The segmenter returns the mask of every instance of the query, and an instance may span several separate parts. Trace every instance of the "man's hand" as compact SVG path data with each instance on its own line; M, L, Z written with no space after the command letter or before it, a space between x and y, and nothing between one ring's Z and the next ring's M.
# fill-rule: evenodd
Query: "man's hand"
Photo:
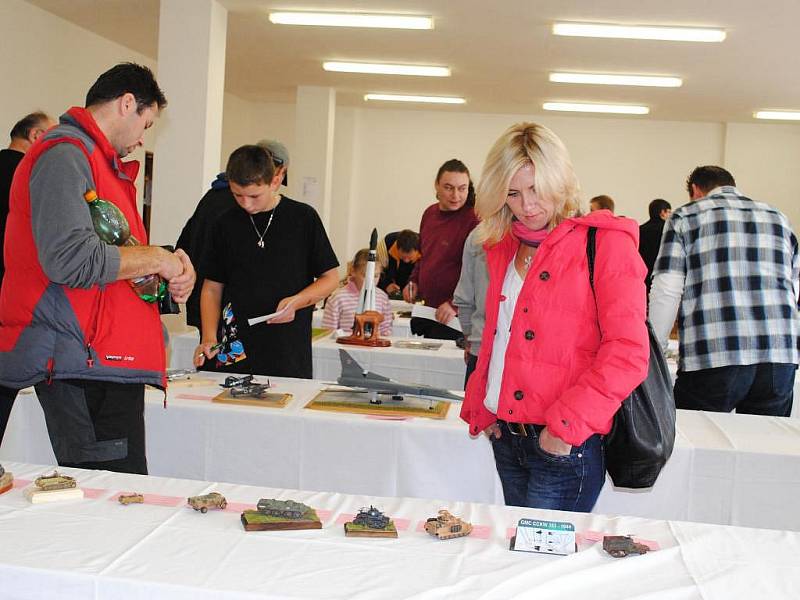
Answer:
M469 360L471 347L471 343L465 340L464 345L464 360L465 364L469 364Z
M500 425L496 422L487 427L484 431L484 433L490 440L495 439L500 439L502 434L501 433Z
M195 367L199 367L203 365L206 359L210 359L217 355L220 349L220 345L214 339L209 341L202 342L195 350L193 363Z
M184 265L177 253L173 253L163 248L150 246L158 252L158 269L157 274L164 280L168 282L182 274L184 270Z
M388 296L389 295L394 294L400 291L401 290L400 286L393 282L393 283L388 284L385 290Z
M180 260L183 270L181 274L168 280L168 290L176 302L181 303L185 303L188 299L193 289L196 279L196 273L189 257L181 248L175 251L174 256Z
M572 447L571 445L550 433L546 427L541 430L539 437L539 443L542 450L550 454L558 456L565 456L570 454Z
M416 299L417 287L413 282L408 282L403 291L403 297L406 302L410 303L414 303Z
M437 308L435 316L437 321L443 324L447 325L448 322L457 316L456 310L454 308L447 300Z
M285 308L287 312L267 322L269 324L276 324L287 323L293 321L295 317L296 306L300 304L300 297L296 295L282 299L278 304L276 312L280 312Z

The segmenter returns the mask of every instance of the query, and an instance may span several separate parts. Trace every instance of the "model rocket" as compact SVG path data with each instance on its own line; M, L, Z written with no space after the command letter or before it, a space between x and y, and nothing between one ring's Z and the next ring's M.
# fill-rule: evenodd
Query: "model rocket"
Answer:
M370 239L369 253L364 281L361 291L356 315L367 311L375 311L376 295L375 272L378 234L377 229L373 229Z

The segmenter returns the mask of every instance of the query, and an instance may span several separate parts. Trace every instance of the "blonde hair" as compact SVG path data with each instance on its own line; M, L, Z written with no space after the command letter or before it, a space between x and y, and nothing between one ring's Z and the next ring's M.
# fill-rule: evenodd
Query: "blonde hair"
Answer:
M553 202L555 208L553 220L547 225L552 228L567 218L580 214L579 203L579 185L567 149L559 138L549 128L530 122L523 122L512 126L499 137L488 153L477 189L475 210L481 220L475 242L495 244L502 239L510 229L513 215L506 203L510 181L519 169L530 162L535 166L534 183L537 194Z

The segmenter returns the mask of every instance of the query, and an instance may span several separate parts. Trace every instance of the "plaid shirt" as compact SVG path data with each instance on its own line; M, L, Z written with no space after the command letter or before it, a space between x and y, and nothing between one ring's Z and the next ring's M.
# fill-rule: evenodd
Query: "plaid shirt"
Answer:
M800 265L797 240L786 217L777 208L745 198L732 185L714 188L707 196L676 209L665 225L660 251L654 267L654 278L661 273L671 273L685 277L678 315L680 338L679 370L690 371L726 366L768 363L798 363L798 343L800 336L797 299Z

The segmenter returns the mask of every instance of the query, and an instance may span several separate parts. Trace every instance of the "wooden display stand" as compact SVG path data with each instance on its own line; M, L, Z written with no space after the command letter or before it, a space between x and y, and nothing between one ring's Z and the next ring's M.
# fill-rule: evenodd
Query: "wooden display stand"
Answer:
M386 347L391 346L391 341L380 337L379 332L379 324L383 319L383 315L376 311L367 311L355 315L355 322L353 331L350 336L336 338L337 343L352 345L356 345L374 347Z
M293 396L288 393L276 393L270 392L266 393L261 397L240 396L234 397L230 395L230 390L224 390L216 396L211 399L213 403L233 404L240 405L279 408L284 408Z
M269 516L257 510L245 510L241 515L241 520L245 531L266 531L289 530L322 529L321 521L313 509L298 519L289 519L278 517Z
M38 504L63 501L67 500L80 499L84 498L84 491L77 487L52 490L41 490L34 486L30 486L23 491L25 497L33 504Z
M394 522L390 520L387 526L382 529L371 528L363 525L357 525L351 522L348 522L344 524L345 537L358 537L397 538L398 534Z

